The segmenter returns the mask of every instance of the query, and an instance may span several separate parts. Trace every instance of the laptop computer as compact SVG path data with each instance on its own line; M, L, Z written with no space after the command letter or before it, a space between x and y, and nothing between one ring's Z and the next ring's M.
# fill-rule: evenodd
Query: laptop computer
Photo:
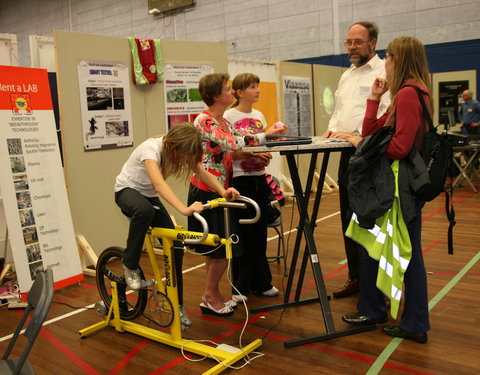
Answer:
M448 131L456 126L456 122L455 118L454 113L452 110L448 110L447 112L448 118L448 123L449 127Z
M280 146L291 145L312 144L312 138L310 137L299 136L283 135L278 135L266 134L266 146L269 147Z
M454 147L470 145L480 145L480 134L468 134L468 135L455 132L448 131L447 133L451 136L452 143ZM450 128L453 128L456 124L454 113L453 111L447 111L449 123Z

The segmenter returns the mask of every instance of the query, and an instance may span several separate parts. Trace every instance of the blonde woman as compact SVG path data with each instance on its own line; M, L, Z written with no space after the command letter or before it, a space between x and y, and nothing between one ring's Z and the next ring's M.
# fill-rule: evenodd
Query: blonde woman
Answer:
M168 177L173 176L188 179L193 171L204 183L221 196L235 199L239 195L234 188L224 189L214 177L203 169L200 164L203 152L202 143L199 131L190 123L175 124L168 133L161 137L147 139L134 150L125 164L116 179L115 188L115 201L125 215L131 218L126 248L123 255L124 273L129 288L137 290L141 288L143 284L138 267L146 231L151 227L174 228L172 220L157 195L161 197L183 215L189 216L196 212L200 213L203 209L202 202L196 201L187 206L180 200L172 189L165 181ZM184 329L192 324L183 307L183 291L182 272L183 250L176 245L175 258L176 269L182 325Z
M346 138L356 147L362 138L372 134L383 126L395 126L395 132L385 152L386 157L391 160L405 159L413 147L420 152L424 135L428 130L428 125L423 117L422 107L415 87L421 91L423 99L430 111L432 111L431 86L424 45L416 37L401 37L390 42L387 48L385 68L387 79L378 78L374 81L368 101L362 129L362 137L350 136ZM409 339L419 343L425 343L428 339L427 332L430 328L428 309L427 280L421 246L422 201L415 200L415 214L412 220L406 222L412 247L412 256L404 276L404 305L400 323L396 325L383 327L383 332L391 336ZM385 297L376 286L378 262L369 257L365 250L361 247L360 294L357 306L359 311L354 314L344 315L343 320L349 323L359 325L378 323L384 323L388 320ZM391 104L389 110L377 120L377 113L381 96L390 90Z

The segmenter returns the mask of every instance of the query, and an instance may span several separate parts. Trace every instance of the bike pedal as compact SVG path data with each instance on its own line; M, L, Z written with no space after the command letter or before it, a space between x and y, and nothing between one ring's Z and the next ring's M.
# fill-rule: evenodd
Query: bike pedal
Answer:
M149 279L151 280L142 280L141 285L142 288L147 288L153 286L155 284L155 280L153 279Z

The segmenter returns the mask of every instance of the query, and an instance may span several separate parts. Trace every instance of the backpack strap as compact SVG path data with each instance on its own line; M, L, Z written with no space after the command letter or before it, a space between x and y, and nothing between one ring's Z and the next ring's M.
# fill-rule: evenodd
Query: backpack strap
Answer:
M448 254L454 254L453 247L453 228L456 224L455 217L455 213L453 203L453 184L449 184L451 185L446 189L445 193L446 197L445 208L446 214L449 221L448 234Z
M410 85L405 85L402 87L410 87L414 88L417 93L420 102L422 107L423 113L423 117L427 122L429 126L429 131L432 132L436 132L436 130L434 126L433 127L433 122L430 114L423 98L423 94L421 90L416 86Z

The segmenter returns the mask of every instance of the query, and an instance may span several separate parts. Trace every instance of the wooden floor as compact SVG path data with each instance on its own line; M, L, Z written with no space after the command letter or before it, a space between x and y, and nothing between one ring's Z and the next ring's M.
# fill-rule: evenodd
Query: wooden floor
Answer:
M242 346L262 337L264 343L258 351L264 354L239 371L243 375L259 374L480 374L480 316L479 312L480 268L480 196L466 186L455 191L456 224L454 231L455 255L447 254L447 221L445 216L443 195L424 207L423 248L428 274L431 328L428 343L423 345L405 340L393 339L376 330L292 348L283 347L286 340L325 334L325 328L319 303L253 314L242 338ZM86 277L83 283L57 291L47 321L37 340L29 358L38 374L200 374L213 367L214 361L207 359L193 363L183 357L179 350L127 333L119 333L109 326L83 340L79 336L78 331L101 320L91 307L99 298L93 277ZM240 333L247 315L241 306L231 318L202 317L198 306L205 275L205 269L202 257L187 254L184 259L185 305L194 325L184 333L184 338L210 340L238 347ZM319 213L315 237L328 294L340 287L346 280L346 267L340 228L338 193L325 193ZM4 351L21 312L0 309L0 353ZM356 312L356 297L330 301L335 328L341 330L348 327L341 319L342 314ZM296 210L289 204L284 210L285 231L293 228L287 247L292 250L295 238ZM309 265L302 289L302 298L317 297L314 280ZM258 307L282 301L282 293L277 297L249 296L248 307ZM275 263L271 267L275 284L281 291L287 280L282 278L283 266ZM269 240L269 254L276 252L276 239ZM227 295L230 287L224 279L223 290ZM228 369L224 373L233 374L236 370ZM479 189L480 181L474 181Z

